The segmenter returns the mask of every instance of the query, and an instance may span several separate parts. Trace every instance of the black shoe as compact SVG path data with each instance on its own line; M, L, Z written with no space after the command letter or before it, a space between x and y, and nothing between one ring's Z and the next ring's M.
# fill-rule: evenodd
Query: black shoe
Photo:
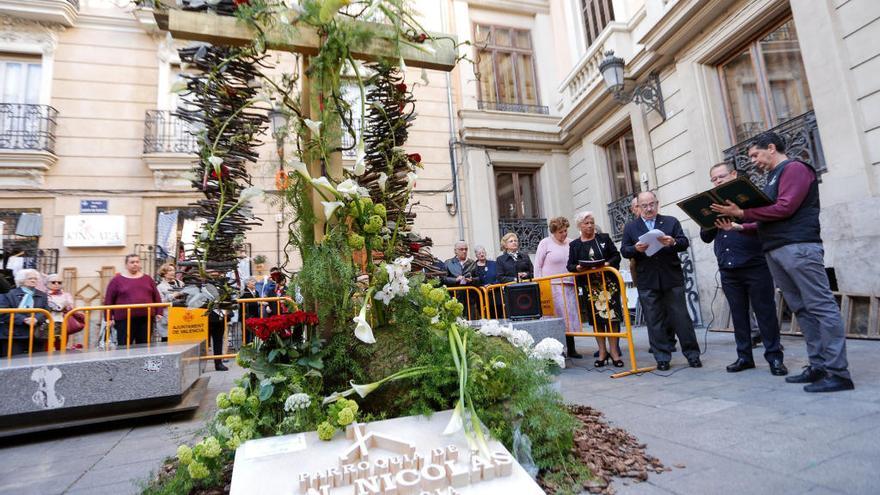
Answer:
M219 364L215 364L215 370L218 371L228 371L228 367L221 363L217 363Z
M614 360L612 357L611 361L614 367L619 368L625 367L624 366L625 364L623 360L622 359Z
M777 376L784 376L788 374L788 369L784 364L782 360L776 359L769 363L770 367L770 371L772 375Z
M670 369L670 365L669 361L657 361L657 364L656 369L659 371L667 371Z
M804 386L804 391L813 393L845 391L855 389L852 380L834 375L829 375L811 384Z
M700 368L702 367L702 363L699 357L692 359L688 359L688 363L690 367L695 368Z
M822 369L814 368L810 366L805 366L801 374L785 378L786 383L813 383L823 378L828 374Z
M750 361L740 358L733 363L727 366L726 369L728 373L734 373L742 371L748 369L752 369L756 367L754 361Z
M594 363L594 367L598 368L606 366L610 358L607 356L603 359L597 359Z
M568 353L567 351L567 356L572 359L582 359L583 357L583 355L578 353L575 351L569 351Z

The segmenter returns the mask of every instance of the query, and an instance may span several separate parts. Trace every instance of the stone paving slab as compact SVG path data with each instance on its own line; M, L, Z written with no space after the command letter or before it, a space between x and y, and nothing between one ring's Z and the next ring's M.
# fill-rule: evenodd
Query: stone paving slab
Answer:
M651 475L645 484L616 479L615 489L620 495L719 494L875 494L880 463L880 366L876 362L880 341L848 341L849 359L857 390L825 395L806 394L797 386L771 375L756 351L757 369L728 375L723 368L736 358L732 334L709 332L707 352L703 355L704 369L689 369L681 355L673 356L672 371L610 380L614 368L593 369L591 355L595 347L593 339L581 338L576 342L585 359L571 361L558 380L564 396L568 402L589 405L603 412L608 421L635 434L672 471ZM231 364L229 373L210 372L209 390L196 414L86 428L31 437L6 439L0 449L0 495L68 495L137 494L141 485L181 443L192 441L214 411L214 394L229 389L240 372ZM807 363L803 339L785 337L786 363L794 374ZM640 366L653 364L643 328L636 330L636 351ZM624 359L630 365L624 342Z

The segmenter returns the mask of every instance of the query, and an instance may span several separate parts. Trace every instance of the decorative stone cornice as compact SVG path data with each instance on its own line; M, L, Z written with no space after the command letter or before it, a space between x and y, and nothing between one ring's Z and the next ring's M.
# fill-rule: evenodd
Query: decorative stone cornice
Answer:
M166 190L188 190L192 189L190 173L197 158L195 155L175 153L149 153L142 156L144 162L153 173L154 177L154 182L157 189Z
M30 188L41 187L44 183L46 173L57 163L58 157L54 154L47 151L12 150L0 150L0 188L21 187Z
M468 3L480 9L493 10L508 13L515 13L532 15L539 14L549 14L550 6L548 0L468 0Z
M5 0L0 3L0 13L17 18L32 20L69 27L75 26L79 13L78 8L66 0Z
M26 46L30 48L38 48L40 53L44 55L50 55L54 53L57 47L58 33L64 30L63 26L42 21L37 21L0 14L0 44Z
M555 116L481 110L460 110L461 127L460 131L462 140L468 144L478 144L482 145L519 147L531 149L551 149L560 147L558 122L559 118Z

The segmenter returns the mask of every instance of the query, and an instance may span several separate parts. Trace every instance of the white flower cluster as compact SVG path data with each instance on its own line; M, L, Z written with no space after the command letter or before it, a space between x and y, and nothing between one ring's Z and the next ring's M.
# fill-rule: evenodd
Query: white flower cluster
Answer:
M499 324L498 320L489 320L480 327L479 333L488 336L493 336L504 337L514 346L521 349L526 352L529 351L534 342L532 336L526 331L514 329L512 325L508 325L504 326Z
M289 396L286 400L284 406L284 410L289 413L292 413L298 410L305 409L309 407L311 403L311 399L309 395L304 393L296 393Z
M565 368L565 360L563 356L564 348L562 344L558 340L548 337L539 342L532 350L530 354L530 358L541 360L551 360L561 368Z
M387 306L395 296L408 294L410 288L408 279L406 275L411 269L411 263L414 257L401 257L396 259L390 264L385 263L385 268L388 274L389 280L380 291L375 292L374 299L382 301Z

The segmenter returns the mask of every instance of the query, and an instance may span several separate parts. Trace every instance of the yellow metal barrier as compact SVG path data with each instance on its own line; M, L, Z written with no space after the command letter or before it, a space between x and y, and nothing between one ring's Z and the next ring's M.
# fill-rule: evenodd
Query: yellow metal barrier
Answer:
M0 315L9 314L9 323L7 343L7 359L12 357L15 320L14 314L31 314L29 325L29 332L28 355L33 354L34 334L37 314L44 315L49 324L47 351L51 353L54 349L53 345L54 341L54 321L50 312L41 308L1 308Z
M91 311L104 311L104 322L108 322L112 320L111 315L111 311L117 310L126 310L126 348L130 347L131 339L131 310L147 308L147 334L146 338L148 345L151 341L152 325L152 316L158 313L153 313L153 309L170 308L172 303L146 303L144 304L116 305L108 305L86 306L74 308L65 314L62 321L61 336L61 350L65 353L67 346L67 334L68 322L75 312L82 312L85 316L83 335L83 347L88 350L90 321ZM110 334L109 327L105 334L105 347L109 348ZM50 347L54 344L50 338Z
M504 283L487 285L482 287L485 294L485 313L489 319L502 319L506 318L506 308L504 299L504 287L513 283L512 281L508 283Z
M467 317L468 320L480 319L484 319L488 318L485 305L485 297L484 292L481 287L467 286L459 287L447 287L448 291L458 300L464 304ZM471 303L471 293L473 293L476 300L478 310L478 314L474 315Z
M582 297L586 299L590 312L588 324L594 329L590 332L584 331L570 332L569 312L567 308L568 298L565 298L565 314L561 316L566 320L566 335L576 337L619 338L627 338L631 366L630 370L612 374L611 378L617 378L633 374L651 371L656 367L638 368L635 353L625 285L622 275L615 268L607 266L576 273L569 273L534 279L533 281L552 280L573 277L576 281L576 285L580 285L587 291ZM612 301L609 297L608 284L605 273L610 273L616 279L620 300L620 317L619 322L625 324L625 331L612 332L612 324L613 318L601 318L597 314L597 301L609 308ZM584 329L580 308L576 311L578 323L575 328ZM600 331L600 319L605 321L607 331ZM590 279L598 276L602 279L597 285Z

